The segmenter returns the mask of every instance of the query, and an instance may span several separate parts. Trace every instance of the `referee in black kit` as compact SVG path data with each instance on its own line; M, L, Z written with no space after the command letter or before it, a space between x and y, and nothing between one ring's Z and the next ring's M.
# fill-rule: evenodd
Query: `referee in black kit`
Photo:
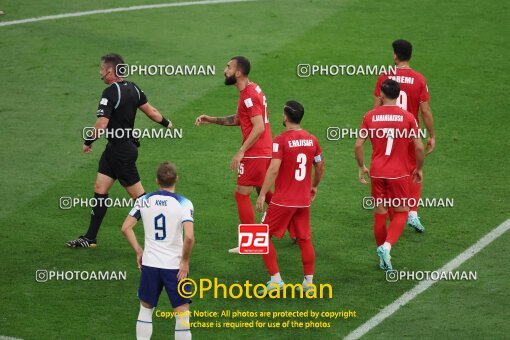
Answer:
M123 79L122 74L118 74L118 65L124 65L124 59L119 54L107 54L101 58L101 78L108 87L103 91L97 112L97 118L91 138L87 138L83 146L83 153L90 153L92 149L92 143L103 134L107 137L108 143L100 159L96 181L94 187L94 197L97 204L92 209L89 228L86 234L74 240L66 242L67 247L80 248L96 247L96 238L101 224L107 210L105 202L110 188L117 179L133 199L142 196L145 192L140 180L136 164L139 142L132 136L135 120L136 112L138 108L146 114L151 120L162 125L167 128L171 128L171 122L162 116L160 112L148 103L146 95L136 84Z

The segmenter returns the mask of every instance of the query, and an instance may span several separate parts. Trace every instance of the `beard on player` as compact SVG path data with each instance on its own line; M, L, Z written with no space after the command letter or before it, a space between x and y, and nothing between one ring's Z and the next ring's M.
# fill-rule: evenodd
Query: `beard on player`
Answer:
M235 74L234 74L230 76L227 76L225 73L225 85L232 85L236 84L237 80L236 79Z

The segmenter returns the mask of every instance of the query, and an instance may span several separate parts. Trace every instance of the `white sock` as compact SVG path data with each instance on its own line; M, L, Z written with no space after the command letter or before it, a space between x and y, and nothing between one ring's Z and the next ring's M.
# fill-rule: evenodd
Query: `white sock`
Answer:
M152 313L155 308L146 308L140 304L140 310L137 321L136 328L136 334L137 340L149 340L151 337L153 328L152 323Z
M189 321L189 311L187 311L183 313L176 314L175 318L176 322L175 329L175 340L191 340L192 338Z
M409 211L409 216L414 217L418 217L418 215L417 211Z
M271 276L270 280L273 282L277 283L281 283L282 281L282 279L280 274L279 272Z
M305 275L304 278L302 285L305 286L308 284L312 284L313 282L313 275Z
M391 251L391 247L392 247L390 243L389 242L386 242L383 244L384 248L385 248L389 251L387 252Z

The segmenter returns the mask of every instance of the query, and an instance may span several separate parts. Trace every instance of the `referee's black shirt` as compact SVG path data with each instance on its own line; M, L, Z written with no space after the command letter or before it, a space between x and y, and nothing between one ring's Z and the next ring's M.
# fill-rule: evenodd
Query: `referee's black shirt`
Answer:
M111 142L115 143L132 140L132 131L134 127L136 112L139 107L147 103L147 98L143 91L134 83L124 80L125 81L114 82L104 90L97 110L97 117L105 117L110 119L106 129L113 132L106 135L107 139ZM119 129L123 129L123 131L113 131Z

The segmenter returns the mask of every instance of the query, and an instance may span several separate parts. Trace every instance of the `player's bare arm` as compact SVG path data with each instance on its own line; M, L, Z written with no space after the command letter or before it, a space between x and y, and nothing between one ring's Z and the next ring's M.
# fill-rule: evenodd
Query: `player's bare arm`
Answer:
M191 252L195 241L194 236L194 227L193 222L183 222L183 227L184 235L182 256L179 267L179 271L177 277L179 281L187 277L189 270L189 261Z
M106 129L107 125L108 125L109 119L105 117L99 117L96 121L94 125L94 129L93 131L94 135L91 138L94 140L98 138L98 130L102 130ZM92 144L88 145L84 144L83 147L83 152L86 153L90 153L92 150Z
M317 194L317 192L318 186L321 180L324 170L324 160L319 161L321 162L314 163L314 177L313 177L311 189L312 201L314 200Z
M162 125L168 127L166 128L170 128L172 127L172 123L164 118L164 116L154 107L150 104L146 103L142 105L138 108L148 117L155 122Z
M271 161L265 177L264 182L260 190L258 198L256 203L257 211L262 212L264 205L265 201L265 197L267 193L274 184L276 179L278 175L282 160L280 159L272 159Z
M426 151L426 155L429 155L435 148L435 133L433 117L431 109L429 104L427 100L427 102L420 102L420 111L422 116L423 122L427 130L429 136L427 140Z
M228 126L239 126L240 124L239 118L237 114L223 117L215 117L209 116L204 114L196 118L195 125L199 126L199 125L212 123L213 124Z
M424 162L425 152L424 153L425 148L420 138L414 138L413 141L414 141L416 158L416 168L413 173L413 178L415 182L420 183L421 183L423 179L423 175L422 171Z
M236 154L233 156L231 164L231 170L237 170L244 155L246 151L253 146L265 129L263 120L262 115L257 115L250 118L253 127L248 137L243 144Z
M360 182L361 183L366 185L368 183L365 176L369 176L369 171L364 162L364 152L363 147L366 140L362 138L358 138L355 144L355 157L358 167L358 178Z
M133 229L137 222L137 219L131 216L127 216L122 226L121 230L124 235L136 254L138 267L141 271L143 250L139 244Z

